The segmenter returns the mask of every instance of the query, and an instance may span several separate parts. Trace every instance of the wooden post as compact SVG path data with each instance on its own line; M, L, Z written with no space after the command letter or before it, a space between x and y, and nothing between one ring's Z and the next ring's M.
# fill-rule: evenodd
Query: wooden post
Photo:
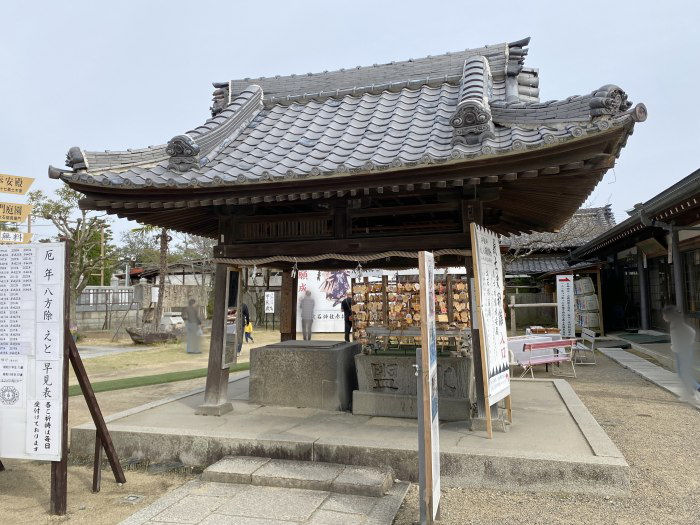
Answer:
M93 389L90 382L77 348L70 333L67 330L66 337L69 337L68 349L69 359L72 365L77 379L89 410L96 428L98 438L104 448L115 478L117 483L125 483L126 480L110 435L102 414Z
M382 275L382 305L383 311L382 313L383 317L383 321L387 329L389 325L388 304L388 290L387 292L388 284L388 275Z
M451 323L454 321L454 315L453 292L453 278L452 274L447 274L446 279L446 292L447 310L448 322Z
M511 329L512 335L515 335L517 330L516 317L516 308L514 307L515 303L515 295L511 295L511 301L509 311L510 309L510 319Z
M62 238L64 242L64 296L63 300L64 318L63 364L61 375L62 391L61 440L60 446L61 452L61 460L51 462L50 511L53 515L65 515L67 507L67 465L68 411L68 375L69 353L69 341L73 341L69 330L70 322L69 318L70 286L70 242Z
M3 464L1 460L0 463L0 472L4 471L5 469L4 465Z
M674 227L671 231L671 247L672 253L673 275L676 308L684 317L686 313L685 296L685 283L682 258L679 245L679 230Z
M296 325L297 303L297 279L296 274L293 278L290 268L282 271L281 296L280 319L280 329L281 341L296 340Z
M100 432L96 431L95 440L95 446L93 468L93 477L92 492L97 494L100 490L101 486L101 471L102 449L102 443L100 439L99 433Z
M232 410L232 405L228 400L228 388L229 368L222 368L225 348L226 324L228 305L228 276L229 270L227 265L219 263L216 267L214 290L215 294L209 357L205 393L204 404L198 407L195 413L203 415L221 415Z
M649 291L647 270L645 266L645 256L641 248L638 245L637 250L637 265L639 289L640 301L640 326L644 331L649 329Z
M600 267L598 267L596 273L597 280L598 302L598 308L600 324L600 328L601 336L605 336L604 323L603 298L603 294L601 276Z

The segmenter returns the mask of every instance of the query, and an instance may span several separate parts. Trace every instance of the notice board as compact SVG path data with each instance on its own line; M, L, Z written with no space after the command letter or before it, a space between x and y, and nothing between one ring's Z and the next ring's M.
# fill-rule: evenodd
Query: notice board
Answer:
M503 301L504 295L504 284L499 240L497 234L473 223L471 227L472 254L474 267L475 283L476 314L473 318L478 319L482 358L484 365L484 383L488 389L485 393L488 407L510 395L510 379L507 331Z
M556 277L557 289L557 306L558 326L562 338L575 338L575 324L576 320L575 316L574 285L574 280L572 275L559 275Z
M38 243L15 246L0 245L0 457L26 459L59 461L61 457L63 399L62 401L64 355L65 275L65 248L63 243Z

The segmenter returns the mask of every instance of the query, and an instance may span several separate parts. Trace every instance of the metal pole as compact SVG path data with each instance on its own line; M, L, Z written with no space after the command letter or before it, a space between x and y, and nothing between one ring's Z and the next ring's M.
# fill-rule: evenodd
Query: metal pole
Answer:
M642 330L649 330L649 315L648 292L648 275L645 266L645 257L641 248L637 247L637 263L639 287L640 299L640 324Z

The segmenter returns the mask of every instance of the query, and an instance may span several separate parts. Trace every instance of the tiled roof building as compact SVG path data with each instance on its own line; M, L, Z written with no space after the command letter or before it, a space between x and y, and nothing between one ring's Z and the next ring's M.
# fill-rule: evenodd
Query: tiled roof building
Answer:
M212 117L201 125L152 147L131 150L94 152L71 147L67 160L68 170L50 169L50 176L61 179L85 195L82 206L181 231L216 237L221 231L217 218L254 205L254 214L273 215L282 210L317 211L320 203L342 203L351 210L373 207L424 205L469 199L483 202L484 225L503 234L555 230L580 206L621 151L636 122L646 119L646 110L642 104L633 107L623 89L611 84L563 100L540 102L538 70L524 67L529 38L520 41L407 61L314 74L282 76L215 83ZM450 218L431 217L439 232L463 227L459 203L446 205ZM257 240L243 232L241 240Z

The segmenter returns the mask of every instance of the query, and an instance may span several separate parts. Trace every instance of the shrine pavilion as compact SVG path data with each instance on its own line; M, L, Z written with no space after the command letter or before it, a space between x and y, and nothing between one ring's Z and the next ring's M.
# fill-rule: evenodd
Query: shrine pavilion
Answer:
M295 303L294 268L322 269L362 267L398 268L414 266L418 250L433 250L438 265L469 265L469 222L475 222L502 235L558 230L582 204L620 154L636 123L646 120L646 107L633 104L621 88L611 83L561 100L539 101L539 70L525 66L528 39L417 59L319 73L232 80L215 84L211 117L202 124L159 145L123 151L87 151L75 146L67 152L67 170L49 167L49 177L60 179L84 195L81 208L98 210L147 224L217 239L214 257L217 266L215 307L206 401L214 413L224 402L228 369L222 367L218 321L224 320L228 266L267 266L283 269L282 339L295 337Z

